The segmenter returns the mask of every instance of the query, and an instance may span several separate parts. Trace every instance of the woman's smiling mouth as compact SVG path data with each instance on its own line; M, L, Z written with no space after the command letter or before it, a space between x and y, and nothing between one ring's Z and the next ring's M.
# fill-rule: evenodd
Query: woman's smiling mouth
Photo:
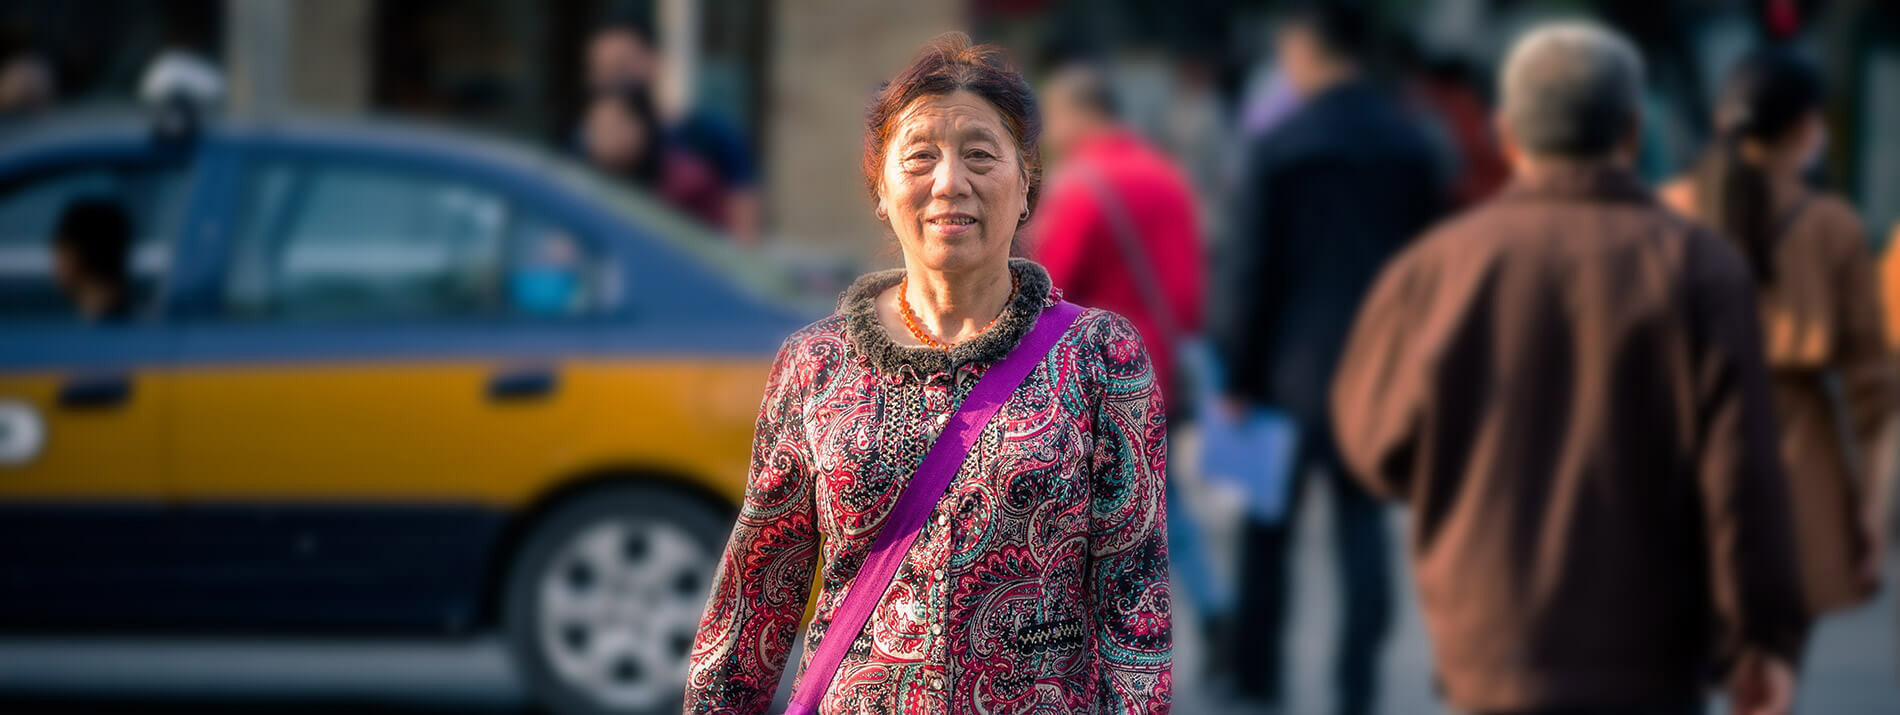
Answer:
M967 232L977 223L977 219L967 214L957 213L950 213L935 216L927 219L926 223L935 228L938 233L945 235L955 235Z

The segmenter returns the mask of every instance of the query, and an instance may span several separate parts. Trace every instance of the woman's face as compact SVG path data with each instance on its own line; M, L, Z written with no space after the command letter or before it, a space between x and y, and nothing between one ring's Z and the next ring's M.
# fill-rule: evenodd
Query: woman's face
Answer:
M648 129L637 115L629 110L620 102L604 98L595 101L589 109L584 127L584 141L590 160L598 166L618 171L627 169L637 164L649 149Z
M1784 143L1788 145L1786 151L1791 154L1791 163L1804 172L1812 170L1824 158L1828 139L1825 117L1818 109L1804 117Z
M879 202L910 264L937 271L958 272L1005 263L1020 219L1027 206L1028 186L1015 143L997 109L973 92L961 91L949 95L921 98L897 116L884 157Z

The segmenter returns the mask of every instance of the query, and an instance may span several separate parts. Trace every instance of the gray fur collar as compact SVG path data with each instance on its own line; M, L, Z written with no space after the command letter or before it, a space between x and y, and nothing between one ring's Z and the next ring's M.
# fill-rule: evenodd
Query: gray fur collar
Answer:
M904 277L904 269L900 268L870 273L858 278L841 296L838 311L845 318L844 331L851 348L878 373L895 378L907 369L919 378L975 363L990 363L1005 356L1032 327L1042 310L1059 299L1044 268L1028 259L1011 258L1010 268L1019 282L1019 291L989 330L946 351L922 346L900 346L893 341L876 316L875 299L880 293L899 282Z

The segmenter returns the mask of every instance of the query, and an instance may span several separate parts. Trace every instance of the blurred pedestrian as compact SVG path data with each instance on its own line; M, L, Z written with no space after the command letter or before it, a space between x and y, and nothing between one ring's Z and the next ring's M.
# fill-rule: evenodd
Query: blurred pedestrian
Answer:
M62 210L51 238L55 280L61 290L72 301L81 320L88 323L123 323L132 317L129 256L133 236L131 219L122 204L115 199L91 197L73 200Z
M863 168L880 220L888 222L903 253L903 267L865 275L843 294L838 311L787 338L767 382L745 498L692 651L686 712L763 714L771 703L822 555L822 576L791 713L1005 712L1167 714L1171 702L1171 625L1163 496L1165 456L1163 405L1140 337L1128 319L1064 301L1042 266L1010 256L1019 230L1036 204L1041 173L1036 98L998 50L951 32L932 41L876 97L867 121Z
M1534 29L1512 47L1502 72L1498 129L1515 177L1500 195L1425 235L1382 272L1357 320L1332 391L1336 433L1346 461L1370 489L1413 506L1411 554L1442 693L1453 709L1475 713L1702 713L1706 677L1727 665L1730 703L1739 714L1789 713L1794 698L1793 663L1805 637L1785 479L1775 448L1775 422L1749 265L1721 236L1671 214L1644 189L1631 168L1641 130L1642 59L1624 38L1590 24L1559 24Z
M1410 71L1406 84L1406 91L1412 102L1435 117L1443 128L1445 148L1453 165L1448 175L1452 202L1459 208L1470 207L1495 193L1508 179L1509 169L1497 146L1489 121L1489 111L1475 70L1462 60L1452 57L1427 57L1421 54L1417 66Z
M728 194L715 172L697 157L664 140L660 132L659 119L650 94L643 85L623 85L617 89L596 95L589 107L585 124L585 149L588 160L597 169L651 193L680 210L713 226L722 227Z
M1891 349L1900 352L1900 221L1895 221L1879 258L1879 284L1881 288L1884 313L1886 320L1886 334Z
M1222 200L1231 192L1238 166L1238 158L1233 150L1237 137L1230 111L1219 94L1217 83L1217 58L1199 49L1181 49L1181 56L1174 64L1174 80L1157 137L1161 149L1174 158L1191 184L1203 236L1221 236Z
M1059 160L1044 191L1036 221L1025 230L1032 236L1032 254L1070 300L1125 315L1144 338L1159 386L1164 389L1171 432L1181 427L1189 415L1193 389L1176 355L1200 331L1204 288L1202 243L1193 191L1180 168L1118 119L1118 105L1106 76L1094 67L1074 63L1053 73L1042 94L1045 117L1044 148ZM1169 474L1169 541L1173 564L1192 598L1210 642L1226 642L1228 600L1215 584L1202 549L1198 524L1185 509L1175 474ZM1223 665L1225 658L1210 658L1210 665Z
M1239 102L1237 134L1242 141L1254 142L1268 134L1298 110L1304 99L1294 88L1284 73L1269 59L1264 59L1251 70Z
M1202 314L1203 274L1201 239L1193 192L1182 170L1148 141L1118 121L1116 102L1105 76L1093 67L1070 65L1053 74L1043 93L1045 116L1043 147L1061 160L1042 196L1040 216L1027 231L1033 238L1032 254L1070 299L1127 316L1149 345L1155 373L1172 404L1186 402L1173 381L1175 344L1199 333Z
M595 29L588 42L585 55L586 90L591 93L611 91L620 86L634 84L651 86L659 76L658 66L661 60L646 27L635 23L616 22L603 25Z
M644 86L652 92L660 121L659 128L664 141L683 150L714 170L718 182L727 188L727 196L718 219L713 222L743 242L753 242L759 237L761 199L757 164L752 148L740 130L728 119L694 108L694 87L677 86L677 78L666 71L665 60L646 25L630 22L614 22L600 26L588 40L586 71L589 94L616 92L627 86ZM584 125L579 140L586 144Z
M1801 581L1808 608L1813 615L1844 609L1868 599L1877 591L1886 538L1870 494L1884 493L1900 451L1900 372L1887 345L1881 297L1866 230L1851 206L1839 196L1808 187L1801 178L1821 158L1825 140L1823 82L1819 68L1788 51L1770 49L1746 57L1730 74L1716 109L1716 139L1687 176L1667 184L1661 193L1669 205L1726 235L1749 262L1760 292L1766 350L1781 433L1781 453L1790 475Z
M44 58L35 53L22 51L14 54L0 62L0 123L8 122L52 107L57 98L53 74L50 66Z
M1215 341L1226 378L1228 411L1237 417L1254 404L1270 405L1291 415L1303 427L1289 507L1277 523L1251 517L1245 527L1234 659L1241 701L1276 706L1283 698L1290 545L1305 474L1321 469L1332 497L1335 558L1345 591L1338 655L1332 671L1338 712L1348 715L1370 712L1377 698L1378 657L1392 620L1391 549L1385 508L1346 478L1327 428L1325 393L1352 315L1379 266L1442 211L1444 195L1435 152L1423 132L1392 97L1373 83L1367 65L1376 42L1371 16L1343 3L1314 3L1290 12L1277 34L1278 66L1303 101L1299 109L1249 149L1245 177L1232 201L1230 227L1235 232L1217 266Z

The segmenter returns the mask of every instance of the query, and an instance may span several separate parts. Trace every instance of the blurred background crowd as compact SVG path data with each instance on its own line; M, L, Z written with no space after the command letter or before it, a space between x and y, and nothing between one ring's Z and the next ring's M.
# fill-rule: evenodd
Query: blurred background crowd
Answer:
M847 2L780 3L757 0L598 2L113 2L10 4L0 42L7 55L3 107L9 124L44 109L133 101L141 82L162 58L203 60L222 78L225 111L237 116L294 112L422 118L478 129L614 165L618 174L636 174L617 131L630 114L653 112L684 160L657 160L675 193L722 193L733 204L717 222L739 237L874 261L883 244L847 175L861 137L860 115L869 90L920 41L947 27L1008 47L1025 71L1039 76L1067 59L1088 59L1108 66L1127 122L1158 142L1188 169L1210 210L1228 193L1238 169L1232 142L1261 134L1289 107L1277 87L1270 48L1274 2L941 2L899 8ZM1382 66L1433 136L1460 202L1478 200L1502 181L1506 170L1484 140L1491 71L1515 31L1553 16L1594 16L1630 35L1648 60L1651 127L1641 164L1646 177L1659 180L1683 168L1707 137L1710 106L1725 69L1750 48L1769 38L1800 44L1826 67L1831 88L1829 149L1819 173L1849 192L1875 227L1900 217L1891 139L1876 130L1893 122L1892 7L1869 0L1675 0L1667 2L1524 0L1368 2L1392 31L1377 49ZM649 100L626 102L607 99L626 85L645 85ZM582 128L596 123L608 136L587 145Z
M1277 351L1300 370L1214 391L1314 415L1361 293L1396 243L1499 192L1512 173L1492 128L1497 71L1512 38L1542 20L1588 17L1627 36L1645 60L1644 132L1634 168L1654 188L1695 172L1716 135L1725 79L1749 53L1772 46L1805 58L1826 90L1795 173L1851 204L1883 282L1887 336L1900 337L1900 108L1900 5L1879 0L1367 0L1357 24L1285 31L1282 2L1084 0L25 0L0 7L0 562L0 694L55 708L68 696L275 696L221 677L242 672L316 701L386 691L420 707L513 707L529 701L568 711L667 712L677 670L745 472L747 434L772 344L828 303L850 277L899 258L858 177L865 105L876 85L926 39L951 29L1005 47L1041 94L1051 189L1023 244L1065 288L1137 314L1163 294L1203 302L1182 321L1136 319L1150 343L1187 343L1205 312L1214 333L1260 305L1303 305L1273 326L1314 351L1213 337L1229 361ZM1171 475L1177 602L1177 712L1436 712L1430 664L1405 572L1402 518L1338 476L1337 457L1304 458L1325 480L1264 517L1235 486L1195 473L1193 430L1182 430ZM1817 630L1803 674L1805 713L1900 712L1900 630L1890 585L1852 598ZM1093 171L1179 173L1196 213L1171 227L1141 227L1155 251L1151 276L1072 229L1097 191ZM1326 205L1297 229L1342 243L1261 258L1249 251L1270 204ZM335 631L428 636L429 647L381 644L317 667ZM1372 164L1302 175L1289 156L1326 156L1343 144ZM1892 540L1891 490L1872 489L1869 524ZM201 641L225 633L244 641L224 662ZM175 595L131 608L99 593ZM312 684L327 669L372 686ZM367 605L400 588L413 609ZM610 577L625 589L589 602ZM124 542L163 547L129 556Z

